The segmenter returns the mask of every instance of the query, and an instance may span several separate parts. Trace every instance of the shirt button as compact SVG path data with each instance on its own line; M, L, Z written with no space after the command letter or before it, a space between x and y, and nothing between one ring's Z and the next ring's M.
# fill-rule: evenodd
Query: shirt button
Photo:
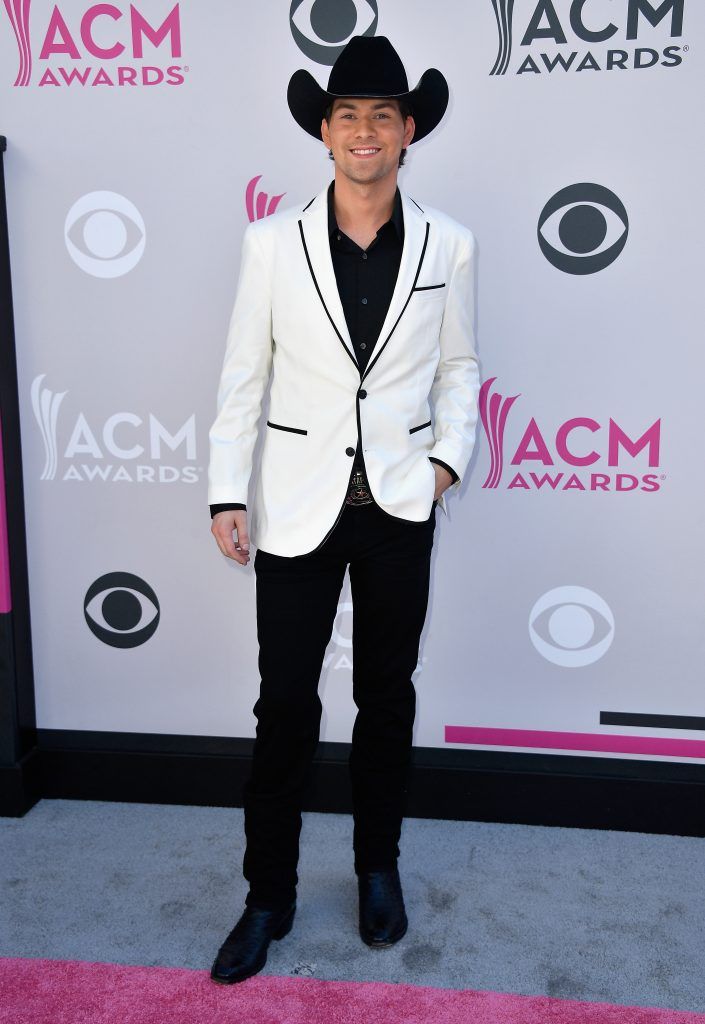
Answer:
M358 391L358 394L360 399L364 399L368 396L366 390L362 389Z
M341 239L341 235L340 234L336 234L338 235L336 236L338 241L342 240Z
M363 260L367 260L368 256L366 252L363 252L362 257Z
M365 342L361 342L360 344L360 348L362 349L366 349L366 344Z
M368 301L367 298L362 298L361 301L363 305L366 305Z
M351 447L347 447L346 450L346 454L349 456L353 456L355 453L355 449Z

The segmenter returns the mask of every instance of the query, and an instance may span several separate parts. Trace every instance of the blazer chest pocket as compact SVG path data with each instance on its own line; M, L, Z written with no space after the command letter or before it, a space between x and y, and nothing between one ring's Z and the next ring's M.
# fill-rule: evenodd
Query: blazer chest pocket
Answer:
M445 303L446 291L445 281L441 283L424 285L415 287L413 291L415 296L415 302L421 305L419 307L442 305Z
M443 314L446 304L447 291L445 283L438 283L414 287L412 294L412 304L414 313L420 320L435 324Z
M268 427L274 428L280 430L294 433L306 435L308 431L306 429L280 424L267 420L266 422Z
M432 422L431 420L420 424L409 428L409 433L411 434L424 428L431 426Z

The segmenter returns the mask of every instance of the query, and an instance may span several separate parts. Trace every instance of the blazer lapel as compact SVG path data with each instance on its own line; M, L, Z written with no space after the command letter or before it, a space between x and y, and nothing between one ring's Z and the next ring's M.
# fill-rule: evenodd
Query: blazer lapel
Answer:
M425 254L428 239L429 225L421 208L400 188L404 221L404 241L399 270L390 304L378 338L375 344L363 378L367 376L377 361L393 334L407 306L418 278Z
M346 320L339 293L331 256L328 226L327 185L303 211L299 223L302 244L309 271L326 314L339 340L359 373L359 368Z
M304 255L321 304L340 342L359 372L359 367L341 303L331 256L328 228L327 185L303 211L298 223ZM362 379L368 375L392 336L407 306L419 276L428 240L429 226L422 209L400 188L404 221L404 241L398 275L387 313Z

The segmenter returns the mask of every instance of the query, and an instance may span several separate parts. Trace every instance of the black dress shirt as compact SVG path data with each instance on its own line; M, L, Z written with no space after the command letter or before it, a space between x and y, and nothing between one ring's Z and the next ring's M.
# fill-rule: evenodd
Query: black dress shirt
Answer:
M335 217L333 181L328 192L328 224L331 255L339 293L349 332L361 374L365 371L388 310L398 275L404 239L404 223L400 193L397 188L391 217L378 231L375 237L365 250L340 230Z
M404 223L400 192L397 188L391 217L379 230L367 249L362 249L338 227L334 207L334 181L328 189L328 226L331 255L339 293L349 332L361 373L364 373L385 319L398 275L404 238ZM211 517L221 511L247 508L243 503L224 503L210 506ZM359 435L351 475L357 469L365 470ZM439 459L429 456L431 460L446 468L455 482L459 477L452 468Z

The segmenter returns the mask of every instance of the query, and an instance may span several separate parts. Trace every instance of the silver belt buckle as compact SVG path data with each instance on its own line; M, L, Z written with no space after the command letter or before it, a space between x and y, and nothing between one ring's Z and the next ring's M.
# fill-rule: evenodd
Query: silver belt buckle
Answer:
M354 468L348 492L346 499L346 503L352 505L363 505L372 503L374 500L369 490L369 485L365 474L362 470Z

